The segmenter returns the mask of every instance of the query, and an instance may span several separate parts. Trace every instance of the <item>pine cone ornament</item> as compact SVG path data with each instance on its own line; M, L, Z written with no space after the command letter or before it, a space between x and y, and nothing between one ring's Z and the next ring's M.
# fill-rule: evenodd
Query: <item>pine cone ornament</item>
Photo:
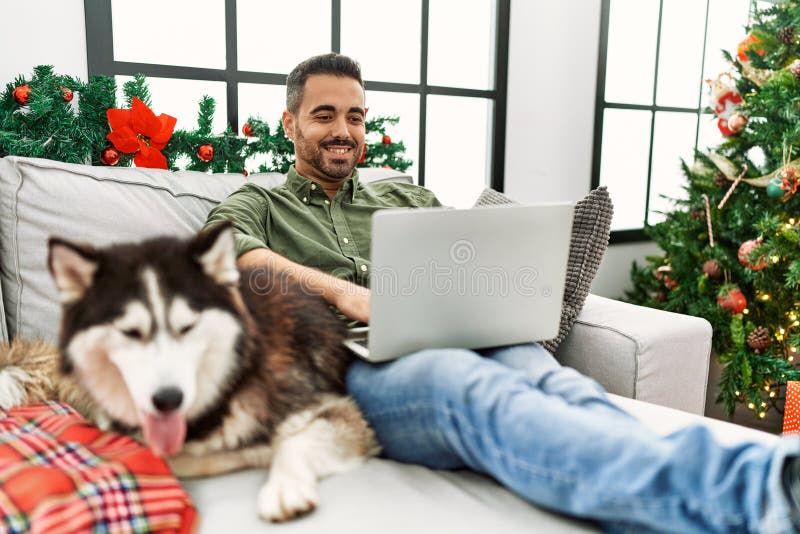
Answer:
M696 209L691 212L689 216L691 221L692 220L704 220L705 218L705 213L704 209Z
M724 187L729 184L729 181L724 173L720 172L717 172L714 178L714 183L719 187Z
M777 36L780 41L785 44L792 44L794 40L795 30L795 26L790 25L783 28L778 31Z
M759 325L748 337L747 342L748 346L754 350L758 354L769 346L771 341L768 329Z
M716 280L721 277L721 270L720 265L718 260L714 259L709 259L704 263L702 267L702 271L710 278Z
M794 75L796 79L800 80L800 59L798 59L793 62L789 67L790 72Z

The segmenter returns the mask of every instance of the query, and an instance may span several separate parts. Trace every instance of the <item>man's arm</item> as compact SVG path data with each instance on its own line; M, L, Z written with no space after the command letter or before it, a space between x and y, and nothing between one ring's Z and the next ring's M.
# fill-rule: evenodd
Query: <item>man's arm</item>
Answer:
M365 323L369 323L369 305L370 293L369 289L292 261L273 251L265 248L255 248L239 256L236 264L241 268L256 269L260 267L266 267L277 273L286 273L298 280L307 288L320 295L330 304L337 308L348 317Z

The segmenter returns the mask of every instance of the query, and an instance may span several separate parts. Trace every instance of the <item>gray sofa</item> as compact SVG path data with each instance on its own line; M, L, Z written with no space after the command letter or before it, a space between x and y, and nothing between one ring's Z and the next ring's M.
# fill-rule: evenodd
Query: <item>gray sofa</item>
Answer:
M4 341L15 336L55 339L58 317L55 291L45 265L47 236L54 234L98 244L135 240L158 234L189 235L201 227L210 208L248 180L268 187L282 182L282 175L211 175L200 173L73 165L32 158L8 157L0 159L0 336ZM293 532L399 532L571 532L594 529L593 524L565 518L530 505L486 477L468 472L438 472L376 458L353 472L323 481L320 508L308 517L283 525L267 525L256 519L255 495L266 474L253 470L208 479L183 481L199 508L202 533L278 531ZM597 379L613 395L613 399L663 433L695 419L729 437L768 440L775 437L701 417L705 404L711 332L706 320L647 309L592 295L557 355L561 362ZM412 180L408 176L386 169L363 169L362 180Z

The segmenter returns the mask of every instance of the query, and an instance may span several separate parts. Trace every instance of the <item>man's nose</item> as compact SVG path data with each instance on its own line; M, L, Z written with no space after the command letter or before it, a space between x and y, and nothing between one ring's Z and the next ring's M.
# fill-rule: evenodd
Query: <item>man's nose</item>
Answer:
M341 117L336 119L332 122L331 131L331 136L337 138L351 138L347 122L346 117Z

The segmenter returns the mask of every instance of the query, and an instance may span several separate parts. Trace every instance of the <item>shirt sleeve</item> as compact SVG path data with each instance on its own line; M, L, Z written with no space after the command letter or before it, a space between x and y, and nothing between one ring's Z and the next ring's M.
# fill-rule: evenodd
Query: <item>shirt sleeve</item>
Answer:
M224 221L233 221L236 252L238 257L253 249L260 248L268 248L269 237L268 232L268 217L269 209L268 198L263 193L245 185L235 192L210 211L204 229Z

